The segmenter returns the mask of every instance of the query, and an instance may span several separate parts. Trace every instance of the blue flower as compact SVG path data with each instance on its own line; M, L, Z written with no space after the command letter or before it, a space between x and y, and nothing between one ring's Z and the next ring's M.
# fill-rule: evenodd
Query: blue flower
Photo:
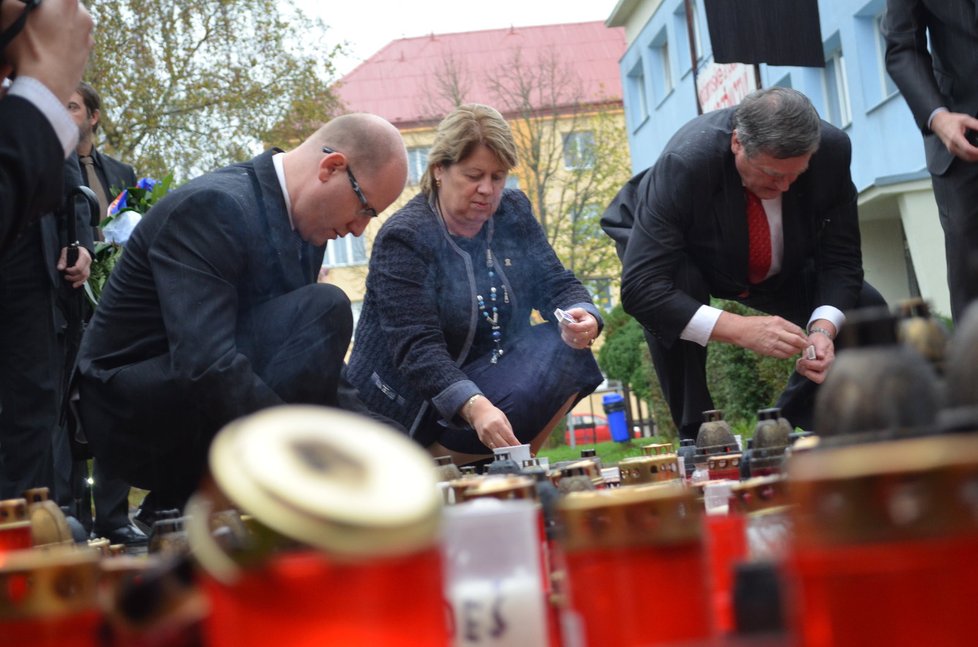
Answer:
M148 191L152 191L159 181L149 177L143 177L138 180L136 187Z

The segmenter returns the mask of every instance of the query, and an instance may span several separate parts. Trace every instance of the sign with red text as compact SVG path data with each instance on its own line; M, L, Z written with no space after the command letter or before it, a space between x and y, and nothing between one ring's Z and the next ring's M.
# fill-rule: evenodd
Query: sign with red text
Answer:
M723 108L735 106L748 94L757 88L753 67L740 63L718 64L712 62L699 70L697 76L697 89L703 113Z

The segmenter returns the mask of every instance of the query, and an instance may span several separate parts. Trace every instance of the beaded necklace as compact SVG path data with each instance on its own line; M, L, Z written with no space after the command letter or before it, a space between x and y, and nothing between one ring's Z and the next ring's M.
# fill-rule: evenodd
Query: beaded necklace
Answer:
M491 354L490 363L495 365L504 353L502 346L502 335L497 304L497 289L495 285L495 278L494 263L491 251L487 240L486 255L486 264L490 289L490 305L488 309L483 295L477 294L477 300L479 309L483 317L490 326L494 347ZM504 304L509 302L508 291L504 282L502 286Z

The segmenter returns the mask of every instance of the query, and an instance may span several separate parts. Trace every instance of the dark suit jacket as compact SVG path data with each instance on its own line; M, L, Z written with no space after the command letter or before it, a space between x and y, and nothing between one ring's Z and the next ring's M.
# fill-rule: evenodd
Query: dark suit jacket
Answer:
M905 98L924 137L928 169L935 175L944 175L954 157L935 134L928 129L927 122L935 108L944 106L953 112L978 115L978 7L978 0L888 0L882 29L887 41L886 62L889 73ZM931 40L928 52L928 32Z
M118 160L93 148L92 155L96 170L110 203L122 190L136 184L136 179L133 167ZM84 178L84 168L80 171L87 184L87 178Z
M8 96L0 100L0 255L4 252L18 232L29 222L59 206L62 198L64 153L56 134L45 116L31 103L19 96Z
M53 287L58 288L68 285L56 267L62 248L73 242L68 240L66 218L74 218L75 224L76 241L93 255L93 239L90 214L86 204L79 199L76 204L65 204L63 209L42 216L39 223L40 227L42 251L46 268ZM83 184L81 174L78 168L77 156L73 153L63 162L64 174L64 193Z
M674 343L702 303L673 286L673 278L685 258L700 269L714 297L733 299L744 293L776 295L799 286L804 266L814 264L817 285L812 286L817 305L832 305L843 311L855 305L863 279L855 190L849 172L851 148L847 135L823 121L820 149L812 156L809 167L782 197L784 251L781 271L757 286L750 286L747 279L748 240L745 192L730 148L733 108L701 115L681 128L668 144L654 166L634 177L622 190L602 216L602 227L618 244L619 254L623 253L622 300L624 308L667 346Z
M236 349L236 341L253 324L248 315L253 307L315 281L326 248L301 243L291 228L283 197L269 151L252 160L206 174L169 193L152 208L136 228L106 286L83 340L79 361L80 375L97 383L112 380L122 369L165 356L168 375L155 385L185 395L185 402L206 405L210 417L221 424L262 408L281 403L279 396L255 374L247 358ZM147 388L152 390L155 378L146 375Z

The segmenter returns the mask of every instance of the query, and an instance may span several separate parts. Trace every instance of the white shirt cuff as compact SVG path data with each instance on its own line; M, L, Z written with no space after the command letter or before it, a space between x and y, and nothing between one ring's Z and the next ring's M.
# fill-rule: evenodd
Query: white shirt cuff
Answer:
M942 106L935 109L929 116L927 121L927 125L928 129L931 129L932 122L935 116L939 113L945 112L949 112L948 108Z
M63 148L65 159L76 149L79 136L79 130L66 108L44 84L34 78L19 76L11 84L8 94L21 97L28 101L40 110L48 120L55 132Z
M845 315L838 309L832 306L824 305L816 308L813 312L808 322L809 327L813 321L821 319L828 320L835 326L837 335L839 330L845 321Z
M701 305L693 316L680 335L680 339L697 343L705 347L708 342L719 317L723 311L719 309L706 305Z

